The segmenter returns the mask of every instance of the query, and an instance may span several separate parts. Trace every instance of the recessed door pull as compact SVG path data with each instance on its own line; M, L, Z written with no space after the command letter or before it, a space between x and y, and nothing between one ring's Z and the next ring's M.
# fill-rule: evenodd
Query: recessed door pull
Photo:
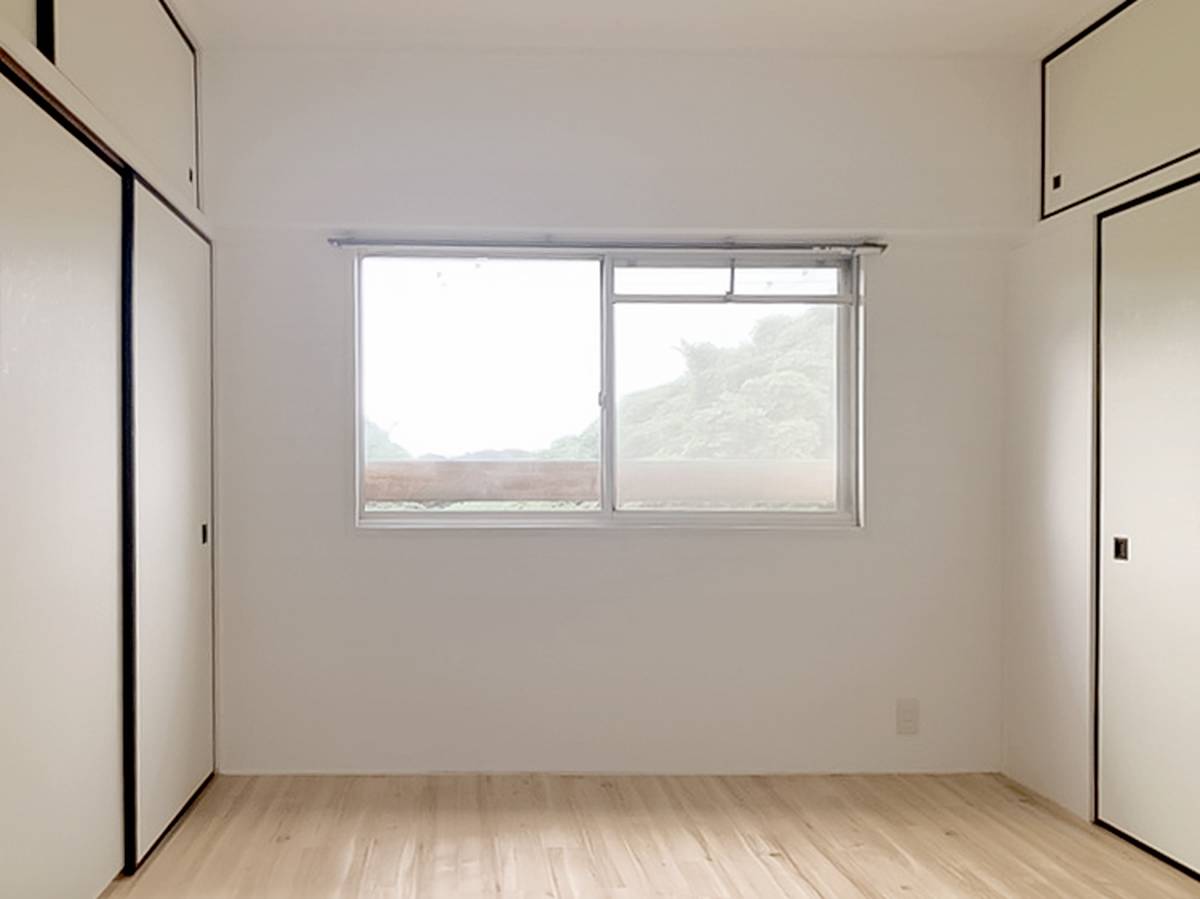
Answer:
M208 541L208 523L203 523L201 527L201 539L202 545L207 545Z
M1116 537L1114 541L1114 558L1119 561L1129 561L1129 539L1126 537Z

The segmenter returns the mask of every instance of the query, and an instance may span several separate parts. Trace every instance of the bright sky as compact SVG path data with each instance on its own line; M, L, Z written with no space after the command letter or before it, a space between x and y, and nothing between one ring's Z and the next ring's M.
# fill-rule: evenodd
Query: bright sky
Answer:
M366 416L388 430L394 442L416 456L435 454L450 456L490 449L543 450L556 438L579 433L597 417L600 386L600 262L593 260L550 260L372 257L362 261L363 400ZM621 304L615 309L618 388L622 394L669 382L684 372L684 361L677 349L683 340L730 346L746 340L758 318L785 311L779 307L744 305Z

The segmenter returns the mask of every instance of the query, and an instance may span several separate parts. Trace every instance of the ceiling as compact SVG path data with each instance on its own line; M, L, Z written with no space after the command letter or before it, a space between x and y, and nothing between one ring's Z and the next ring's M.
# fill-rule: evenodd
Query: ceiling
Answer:
M715 51L798 51L837 54L919 53L924 54L1006 54L1036 58L1116 4L1117 0L599 0L271 0L171 0L204 47L256 45L495 50L499 49Z

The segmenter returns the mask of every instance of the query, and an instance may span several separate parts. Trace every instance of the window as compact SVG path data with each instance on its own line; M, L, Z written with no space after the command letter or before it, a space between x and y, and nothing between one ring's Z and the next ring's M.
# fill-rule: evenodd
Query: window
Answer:
M365 513L598 511L601 499L598 431L594 426L600 389L600 320L598 298L602 264L596 260L499 258L416 258L376 255L361 262L361 343Z
M490 250L361 251L358 259L359 519L362 524L571 526L610 524L849 525L858 521L858 266L854 253L798 254L779 251L625 251Z

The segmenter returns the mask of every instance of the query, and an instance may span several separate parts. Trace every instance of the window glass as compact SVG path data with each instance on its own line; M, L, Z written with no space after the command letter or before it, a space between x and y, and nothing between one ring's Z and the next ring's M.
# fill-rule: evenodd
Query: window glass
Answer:
M669 267L617 266L614 270L614 292L618 295L690 296L708 296L721 297L729 292L731 283L729 266L719 267Z
M839 269L831 267L792 267L788 268L770 267L739 267L735 271L735 294L742 296L833 296L839 293Z
M364 511L575 511L599 508L600 264L597 260L380 257L363 259L360 289L361 366Z
M830 510L836 508L838 489L838 310L835 306L787 304L637 304L619 304L616 309L616 496L619 509L758 510Z

